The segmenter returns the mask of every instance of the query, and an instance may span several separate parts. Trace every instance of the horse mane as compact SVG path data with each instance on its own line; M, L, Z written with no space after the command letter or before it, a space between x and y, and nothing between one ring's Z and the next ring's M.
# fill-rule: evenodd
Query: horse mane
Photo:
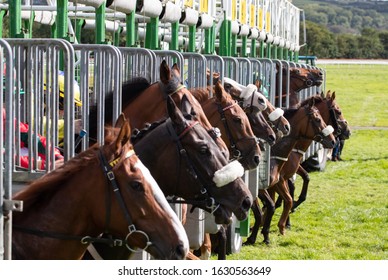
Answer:
M32 182L20 192L16 193L12 199L23 200L24 211L37 204L44 205L45 201L49 201L55 193L63 187L69 179L73 178L82 169L97 161L96 153L100 147L97 143L88 149L80 153L61 166L48 173L36 180ZM104 140L105 144L112 143L116 138L113 132L115 128L108 126L104 128L108 131L107 132ZM120 160L116 166L118 166L122 161Z
M208 88L204 87L202 88L194 88L188 90L192 93L192 94L199 102L201 104L205 101L209 99L210 97L209 91Z
M146 89L151 85L149 81L145 78L141 77L135 77L127 81L122 84L122 108L124 108L131 102L135 99ZM105 110L104 123L107 124L112 124L113 106L113 91L111 91L106 94L104 102L105 106ZM94 138L97 134L97 118L98 108L97 104L90 105L89 124L89 134Z
M134 130L131 135L131 142L135 144L136 142L141 140L143 138L149 133L158 127L162 124L165 123L168 118L164 118L162 119L157 121L150 124L146 124L142 129L134 129Z
M84 167L96 160L95 152L98 148L97 146L93 146L93 147L79 154L71 159L63 165L57 168L51 172L46 174L38 179L29 184L26 188L19 192L15 194L14 199L23 200L23 206L25 212L30 207L32 207L38 203L43 205L47 201L51 199L51 198L64 184Z
M313 99L315 104L316 104L320 103L324 101L323 97L321 95L317 94L318 95L314 95L306 99L301 102L300 106L304 106L308 104L311 100L312 99Z
M301 104L298 104L297 107L288 108L284 109L284 115L283 115L287 120L291 119L300 108L301 106Z

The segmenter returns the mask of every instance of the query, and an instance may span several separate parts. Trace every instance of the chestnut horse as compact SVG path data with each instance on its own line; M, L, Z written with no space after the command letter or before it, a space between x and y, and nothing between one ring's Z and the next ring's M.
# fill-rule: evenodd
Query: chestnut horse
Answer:
M289 70L289 108L296 108L298 103L300 102L298 94L301 90L309 88L313 86L320 86L323 82L323 74L321 70L317 69L310 69L299 67L290 67ZM282 90L281 88L282 96L282 103L281 105L284 109L285 105L285 99L287 92L287 88L286 88L288 76L287 73L287 68L283 66L282 69ZM275 99L275 104L278 104L278 95ZM277 84L276 92L279 92L278 83ZM277 69L278 71L278 64Z
M323 119L326 123L334 128L334 135L337 137L342 137L347 140L350 136L350 132L348 124L344 117L338 104L335 99L335 91L332 95L329 90L324 98L320 95L314 96L315 101L315 105L318 109ZM303 180L303 184L301 192L297 201L293 201L292 211L294 211L300 204L306 200L309 181L309 177L307 171L304 170L300 163L305 153L311 144L312 140L299 140L296 144L282 170L281 175L285 180L288 180L296 173L301 176ZM292 182L288 181L291 196L294 198L294 190L295 188ZM289 221L287 223L287 227L291 227ZM281 202L281 198L276 204L279 205Z
M177 216L171 209L156 182L137 156L130 141L131 131L129 123L121 116L117 123L118 128L106 128L103 146L95 145L66 162L60 167L40 178L15 195L12 199L23 201L24 207L23 212L13 212L13 244L12 251L13 259L81 259L89 243L103 242L109 244L122 243L130 250L142 248L158 259L182 259L186 256L189 246L187 236ZM114 234L120 239L115 240L100 238L103 232ZM159 234L162 227L165 234Z
M211 98L208 90L190 90L194 96L200 103L204 111L212 126L220 128L221 136L228 148L231 158L239 160L245 170L251 170L256 168L259 163L259 157L261 154L256 138L253 132L248 118L244 111L230 95L226 93L221 83L222 82L217 82L214 87L215 96Z
M281 139L271 147L270 177L270 181L267 189L263 189L259 190L259 196L266 208L266 213L262 231L265 243L269 245L269 233L270 225L275 209L274 200L273 196L275 191L281 196L284 202L283 212L280 218L278 225L280 233L284 234L288 215L292 206L292 199L287 186L280 176L281 171L297 141L301 139L306 139L315 140L322 143L324 147L330 148L334 147L335 139L332 133L333 129L331 126L327 126L318 110L314 105L314 99L309 99L309 101L304 105L294 109L286 109L285 116L291 124L291 133L287 136ZM256 199L252 208L255 219L255 222L250 235L244 244L254 244L256 240L259 228L261 224L263 215Z

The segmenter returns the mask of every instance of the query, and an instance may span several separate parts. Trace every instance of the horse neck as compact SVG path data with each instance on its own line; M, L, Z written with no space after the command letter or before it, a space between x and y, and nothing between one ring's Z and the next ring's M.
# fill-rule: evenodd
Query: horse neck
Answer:
M143 92L139 96L124 107L123 111L125 115L129 119L131 123L131 127L141 129L145 123L152 123L161 119L167 116L166 101L165 96L162 94L159 83L155 83L148 88Z
M287 136L282 138L271 147L271 157L277 157L287 159L292 151L297 141L294 137ZM279 164L277 165L283 165L285 161L280 160Z
M104 229L99 229L93 224L89 210L91 206L84 202L85 197L90 197L90 189L94 189L93 198L98 194L95 187L101 178L92 178L80 170L76 178L90 178L81 184L72 175L66 184L55 186L57 189L51 197L42 203L32 205L20 213L15 212L13 221L14 225L18 225L30 229L38 229L43 231L78 236L96 236ZM32 259L80 259L85 251L87 245L83 245L79 240L71 241L52 238L45 238L30 234L25 233L18 230L13 230L13 244L15 251L15 256L19 258ZM82 205L82 207L74 207L77 205ZM15 200L19 197L15 195Z

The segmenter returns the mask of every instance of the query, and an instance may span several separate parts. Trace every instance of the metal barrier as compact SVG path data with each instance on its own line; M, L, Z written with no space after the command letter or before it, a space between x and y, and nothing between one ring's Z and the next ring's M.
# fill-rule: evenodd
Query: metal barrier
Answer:
M105 101L105 97L109 92L113 93L112 120L116 120L122 111L121 106L122 78L123 61L122 54L117 47L106 45L90 44L88 45L74 45L74 49L77 53L79 58L76 64L76 69L79 76L80 92L83 104L80 114L83 126L87 133L90 129L89 114L91 105L97 105L97 142L103 144L104 134ZM82 150L88 149L89 144L89 136L82 138Z
M12 229L12 201L12 151L4 148L12 145L11 138L7 137L9 132L12 131L12 122L11 116L2 114L3 115L0 121L0 143L2 150L0 154L0 162L2 170L0 173L0 260L7 259L11 259ZM2 112L5 110L12 113L12 107L9 99L12 98L13 93L14 83L12 52L11 48L8 43L1 39L0 40L0 74L1 78L0 89L0 101Z
M64 96L63 120L64 125L63 132L63 151L64 159L67 160L74 156L74 125L73 121L75 110L73 105L74 95L73 83L74 79L74 51L71 45L66 40L40 39L36 40L30 39L7 39L12 48L12 58L14 62L14 68L16 84L12 97L8 100L15 110L5 114L15 120L12 133L7 136L11 138L12 145L4 147L13 151L15 156L11 168L14 173L13 181L28 181L54 169L56 157L55 149L58 145L59 87L60 65L63 64L63 91L67 93ZM21 166L21 159L23 155L28 155L28 167ZM46 147L42 147L38 135L46 137ZM24 152L21 146L22 141L29 150ZM45 156L45 164L41 164L41 156Z

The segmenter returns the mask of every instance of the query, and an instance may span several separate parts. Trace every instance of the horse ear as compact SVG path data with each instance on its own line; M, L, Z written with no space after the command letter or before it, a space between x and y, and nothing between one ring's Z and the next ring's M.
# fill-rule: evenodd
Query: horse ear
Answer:
M131 135L131 127L128 120L126 120L122 125L119 133L115 143L115 147L116 149L115 154L119 155L122 148L126 143L130 141Z
M126 120L125 115L122 113L121 113L116 121L115 126L117 128L122 127L124 123Z
M315 98L310 98L309 101L309 105L308 103L309 107L313 107L315 104Z
M196 115L195 111L186 94L185 93L182 97L181 102L181 111L184 116L191 119L192 117Z
M332 94L331 99L334 100L335 98L335 90Z
M168 96L167 99L167 108L168 114L172 121L174 123L179 125L179 124L183 125L185 123L185 119L181 111L179 110L171 96ZM183 102L183 97L182 100Z
M172 67L172 70L174 74L176 77L180 77L180 68L179 68L177 63L174 63Z
M330 99L331 97L331 92L329 89L326 94L326 99Z
M258 79L257 78L255 82L255 86L256 86L259 91L261 86L261 81Z
M160 80L165 84L167 84L170 79L171 75L171 73L166 61L164 60L163 60L160 66Z

